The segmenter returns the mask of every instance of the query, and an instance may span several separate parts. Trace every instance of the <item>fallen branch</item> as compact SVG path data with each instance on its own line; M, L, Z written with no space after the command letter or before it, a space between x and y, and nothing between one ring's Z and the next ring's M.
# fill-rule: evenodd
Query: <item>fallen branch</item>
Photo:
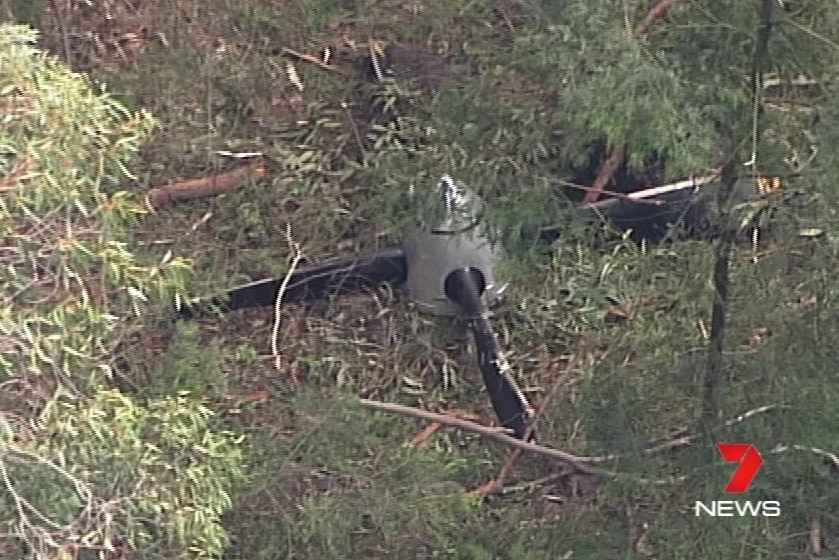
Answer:
M387 403L366 399L358 399L361 405L375 410L408 416L468 431L518 449L552 458L563 464L571 473L592 474L598 474L597 470L584 465L585 459L557 450L521 440L509 435L502 430L477 424L473 422L451 417L441 414L392 403Z
M668 440L658 442L643 450L643 454L650 455L690 445L699 437L699 434L688 434L686 428L677 430L678 436ZM787 408L783 405L765 405L745 412L725 422L724 426L729 427L756 415L780 408ZM589 463L596 463L611 462L621 458L621 454L609 454L605 455L592 457L581 457L580 460Z
M514 448L508 457L498 477L471 492L472 495L483 496L503 491L503 477L521 453L530 452L555 459L565 467L565 472L556 473L527 484L537 485L569 475L598 475L630 479L647 484L670 484L687 480L687 475L653 480L607 471L590 465L599 463L612 462L621 458L622 454L613 454L598 456L577 456L515 438L507 434L501 429L480 425L473 422L406 406L364 399L359 399L361 405L371 409L413 417L447 426L465 430L499 442ZM799 445L783 445L779 444L768 453L778 454L794 450L810 452L823 457L835 471L839 473L839 455L818 448ZM683 435L645 449L643 453L648 455L689 445L699 436L696 435ZM726 427L741 422L758 414L784 407L783 405L765 405L745 412L725 422Z
M604 190L609 181L612 179L620 164L624 151L622 146L613 146L606 159L603 163L593 184L587 192L582 202L590 204L596 202Z
M418 446L422 445L438 431L443 427L441 424L434 422L428 424L410 439L410 446ZM437 411L445 415L470 421L477 418L477 416L473 414L458 410L454 409L450 410L445 410Z
M210 196L230 191L248 181L259 179L265 176L266 170L264 163L260 160L234 170L210 176L186 180L173 183L153 189L146 196L146 202L148 207L155 210L167 204L175 202Z
M768 453L775 454L780 454L792 450L809 452L815 454L824 458L826 462L830 464L835 473L839 473L839 455L816 447L806 446L797 444L789 445L778 444Z
M293 240L290 224L287 224L286 233L287 242L292 253L292 262L279 288L274 304L274 320L271 333L271 351L275 361L275 368L280 372L282 364L282 357L280 349L280 328L283 299L288 287L291 278L302 259L303 255L300 245Z

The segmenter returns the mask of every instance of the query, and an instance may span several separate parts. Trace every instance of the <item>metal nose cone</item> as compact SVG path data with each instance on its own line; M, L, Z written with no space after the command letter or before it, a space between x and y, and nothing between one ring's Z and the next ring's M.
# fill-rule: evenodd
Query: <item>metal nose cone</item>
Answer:
M458 184L447 175L443 175L434 189L427 189L423 198L418 200L420 228L401 243L405 253L408 272L405 286L408 294L421 309L437 315L455 315L463 311L445 293L445 281L452 272L459 269L473 269L481 274L485 289L482 297L489 307L500 300L504 287L496 283L494 277L495 264L500 258L501 248L491 229L481 222L482 203L478 195Z
M425 230L435 233L454 233L466 230L472 227L480 221L482 206L481 200L473 192L458 184L448 175L442 175L436 186L420 204L420 214L419 218Z

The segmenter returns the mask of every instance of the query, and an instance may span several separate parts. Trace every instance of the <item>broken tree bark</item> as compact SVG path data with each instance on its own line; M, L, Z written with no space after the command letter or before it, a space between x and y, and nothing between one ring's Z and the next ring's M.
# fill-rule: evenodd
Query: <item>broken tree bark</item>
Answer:
M599 171L594 183L583 199L585 203L593 203L597 201L608 183L612 178L620 165L624 150L622 146L614 146L610 151L608 156L602 165Z
M173 183L153 189L146 196L146 202L149 207L156 210L171 203L214 195L230 191L250 180L260 179L266 175L266 170L264 162L260 160L234 170L200 178L190 179Z

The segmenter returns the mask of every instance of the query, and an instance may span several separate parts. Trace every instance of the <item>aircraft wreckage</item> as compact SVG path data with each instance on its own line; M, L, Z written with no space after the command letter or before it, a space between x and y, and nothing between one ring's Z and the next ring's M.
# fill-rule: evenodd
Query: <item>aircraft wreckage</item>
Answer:
M496 231L483 218L483 204L478 195L446 175L416 205L424 210L415 230L403 242L372 253L342 258L298 269L286 280L283 302L305 302L353 292L383 284L400 286L420 310L439 316L460 316L468 320L478 351L478 361L486 388L499 422L519 439L525 437L533 411L513 378L490 323L488 310L499 301L505 288L496 278L496 268L503 250ZM684 236L710 236L722 228L717 199L722 183L720 177L708 176L664 185L581 205L576 209L593 225L606 224L641 241L660 242L677 226ZM185 318L274 304L284 278L270 278L235 287L206 299L194 299L180 306L177 316ZM752 201L779 189L781 184L778 178L746 177L737 180L732 189L733 204ZM562 236L561 227L537 226L529 229L529 235L548 245Z

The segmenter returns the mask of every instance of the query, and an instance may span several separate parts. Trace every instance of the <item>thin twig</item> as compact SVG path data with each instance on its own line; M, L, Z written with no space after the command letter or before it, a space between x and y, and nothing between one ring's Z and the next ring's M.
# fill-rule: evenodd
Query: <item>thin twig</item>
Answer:
M756 34L751 73L752 107L752 151L750 163L753 169L759 172L758 159L758 147L760 136L760 122L763 111L763 87L764 73L768 67L770 38L773 30L773 10L774 4L773 0L763 0L760 13L760 24Z
M61 45L64 57L64 62L72 68L74 66L70 55L69 38L66 15L63 8L63 3L59 2L56 0L50 0L50 3L52 11L55 16L61 35Z
M726 226L715 247L712 274L712 283L714 290L714 296L711 307L711 327L704 374L701 419L707 431L712 431L720 419L722 385L724 362L725 337L729 307L731 255L736 237L733 228ZM734 159L730 158L724 165L721 176L721 184L717 203L724 225L730 218L730 201L736 180Z
M359 151L361 160L365 160L365 152L364 143L360 132L347 103L345 102L341 102L341 106L345 113L352 130L354 139L356 141Z
M595 470L582 464L587 461L582 458L557 450L528 442L511 436L499 429L477 424L473 422L452 417L441 414L401 405L365 399L359 399L362 406L376 410L409 416L472 432L515 448L553 458L569 467L572 472L588 474L596 474Z
M476 488L469 492L470 495L481 498L502 492L504 488L504 483L515 462L523 452L521 448L515 446L509 453L504 463L496 476L488 482Z
M291 278L302 258L302 252L300 246L293 239L290 225L287 225L286 234L287 241L292 252L292 261L288 271L283 279L278 291L274 306L274 320L271 335L271 351L275 361L275 368L281 371L281 355L279 347L280 330L282 306L283 297L288 287Z
M715 295L711 311L711 329L703 387L703 400L701 418L707 431L712 432L718 423L720 413L723 378L725 337L727 326L731 277L731 256L736 238L736 230L730 226L737 167L734 160L734 155L730 155L722 168L720 189L717 195L717 204L721 222L727 225L716 246L712 281ZM763 0L760 15L761 21L756 33L751 73L753 100L752 138L753 142L751 160L746 164L759 174L758 156L758 141L762 108L762 81L769 55L769 46L772 27L773 0ZM731 146L731 154L735 154L740 151Z
M829 461L833 468L839 472L839 456L835 453L829 452L817 447L799 445L799 444L788 445L778 444L768 453L774 454L778 454L786 452L790 450L805 451L818 455Z
M18 188L17 184L20 178L28 172L30 168L30 163L27 159L20 162L16 162L12 167L6 177L0 178L0 191Z
M556 379L544 398L541 402L535 415L527 429L524 439L529 439L538 423L546 413L548 406L554 399L559 392L559 389L564 386L570 377L573 370L576 364L580 347L578 346L573 352L570 359L567 363L564 370Z
M517 483L515 486L511 486L498 490L504 494L508 494L523 491L529 491L548 484L562 480L562 475L557 473L553 473L546 476L533 480L521 482Z
M644 449L642 454L650 455L690 445L698 438L700 434L685 434L653 445ZM788 407L784 405L773 405L761 406L750 410L743 413L734 418L727 420L724 424L725 427L729 427L735 424L743 421L753 416L773 410ZM582 460L589 463L597 463L610 462L621 458L622 454L609 454L607 455L592 457L583 457ZM679 430L679 432L684 432L684 430Z

